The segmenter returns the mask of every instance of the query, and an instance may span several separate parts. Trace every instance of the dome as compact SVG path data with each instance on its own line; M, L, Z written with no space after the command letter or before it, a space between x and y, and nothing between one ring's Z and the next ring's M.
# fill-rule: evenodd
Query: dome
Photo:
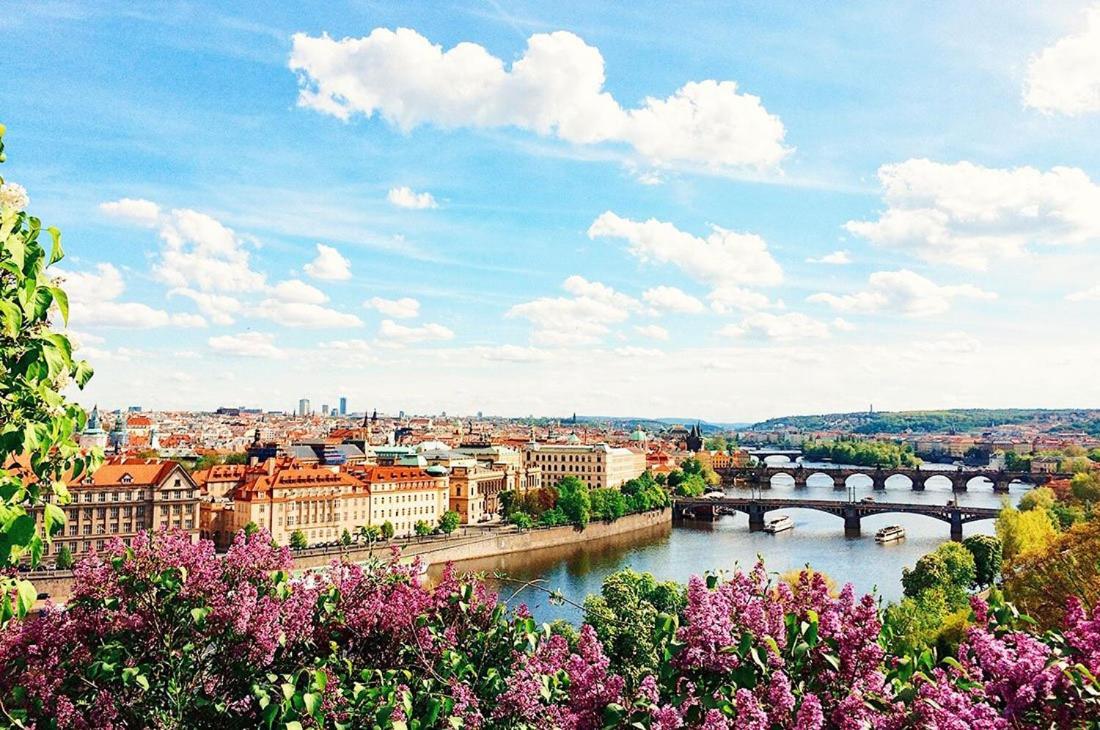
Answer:
M570 444L578 444L582 441L576 434L575 432L572 432L566 440Z
M643 442L647 440L647 434L640 428L631 433L629 437L631 441L638 442Z
M449 471L446 466L438 465L434 465L429 467L425 470L429 475L436 476L443 476L448 475Z

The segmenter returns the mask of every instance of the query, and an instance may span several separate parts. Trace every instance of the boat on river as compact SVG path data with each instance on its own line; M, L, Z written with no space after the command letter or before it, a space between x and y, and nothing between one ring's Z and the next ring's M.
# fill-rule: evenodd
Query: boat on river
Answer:
M882 544L898 541L905 539L906 535L905 529L898 525L891 525L881 529L876 532L875 537L876 542Z
M793 529L794 525L793 521L789 515L782 515L773 520L767 522L763 529L766 532L774 534Z

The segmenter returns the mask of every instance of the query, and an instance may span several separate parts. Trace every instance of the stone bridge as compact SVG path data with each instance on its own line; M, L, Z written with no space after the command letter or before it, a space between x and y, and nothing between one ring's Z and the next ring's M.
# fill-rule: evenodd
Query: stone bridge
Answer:
M724 486L741 486L754 485L767 488L773 477L782 474L792 477L796 487L805 487L809 477L820 474L829 477L833 482L834 488L845 489L849 478L856 475L863 475L871 478L874 490L885 490L887 478L897 475L906 477L915 491L923 490L928 479L939 475L950 480L954 491L965 492L972 481L983 477L993 483L994 492L1008 493L1010 484L1017 482L1040 486L1055 478L1068 478L1072 475L1052 474L1033 474L1029 472L982 469L923 470L918 467L847 467L805 466L801 464L779 465L760 464L756 466L718 469Z
M796 508L811 509L835 515L844 519L845 535L855 536L860 534L860 522L862 518L871 515L894 513L922 514L950 524L950 535L953 540L962 540L962 524L980 520L995 519L999 513L999 508L925 504L832 501L828 500L788 499L757 499L729 497L720 499L694 498L677 498L674 502L674 518L716 519L720 514L742 513L748 514L750 529L760 529L764 527L766 513L774 510Z

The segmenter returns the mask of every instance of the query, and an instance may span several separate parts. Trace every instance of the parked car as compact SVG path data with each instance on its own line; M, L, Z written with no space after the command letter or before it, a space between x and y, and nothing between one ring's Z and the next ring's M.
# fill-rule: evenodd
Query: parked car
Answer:
M876 501L873 496L868 495L868 496L863 497L860 501L863 503L873 503Z
M718 491L710 491L703 496L707 499L721 499L725 498L724 492Z

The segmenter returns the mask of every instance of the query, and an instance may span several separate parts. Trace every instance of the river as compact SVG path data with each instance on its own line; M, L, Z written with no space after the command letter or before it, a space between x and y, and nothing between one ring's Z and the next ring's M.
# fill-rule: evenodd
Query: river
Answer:
M768 519L786 513L794 519L795 529L776 535L749 531L747 515L723 516L716 521L678 522L671 528L660 527L598 541L460 563L459 570L507 573L508 581L495 583L498 590L513 605L525 603L539 622L562 618L579 624L582 612L573 605L552 603L545 590L558 591L571 602L581 603L586 595L598 592L606 575L627 567L654 574L658 579L684 582L693 574L730 569L736 565L750 568L759 554L771 572L783 572L809 565L831 576L839 585L850 581L859 592L873 592L889 601L901 597L901 570L949 539L948 524L922 515L888 514L863 518L861 537L844 537L843 520L829 514L803 508L769 512ZM974 482L968 492L953 495L948 479L931 478L924 492L913 492L904 476L888 479L885 491L873 492L870 477L851 477L856 499L872 494L877 502L944 503L956 496L960 505L998 507L1006 496L993 493L992 484ZM811 477L806 488L797 490L798 498L845 501L847 489L835 490L827 478ZM874 531L888 524L904 525L908 537L899 543L880 545L874 541ZM796 496L792 478L776 476L765 497ZM994 532L992 519L964 525L964 536ZM1013 483L1008 498L1015 502L1030 486ZM749 496L749 489L728 489L728 494ZM921 469L954 469L949 465L925 465ZM538 581L539 588L522 586L527 581Z

